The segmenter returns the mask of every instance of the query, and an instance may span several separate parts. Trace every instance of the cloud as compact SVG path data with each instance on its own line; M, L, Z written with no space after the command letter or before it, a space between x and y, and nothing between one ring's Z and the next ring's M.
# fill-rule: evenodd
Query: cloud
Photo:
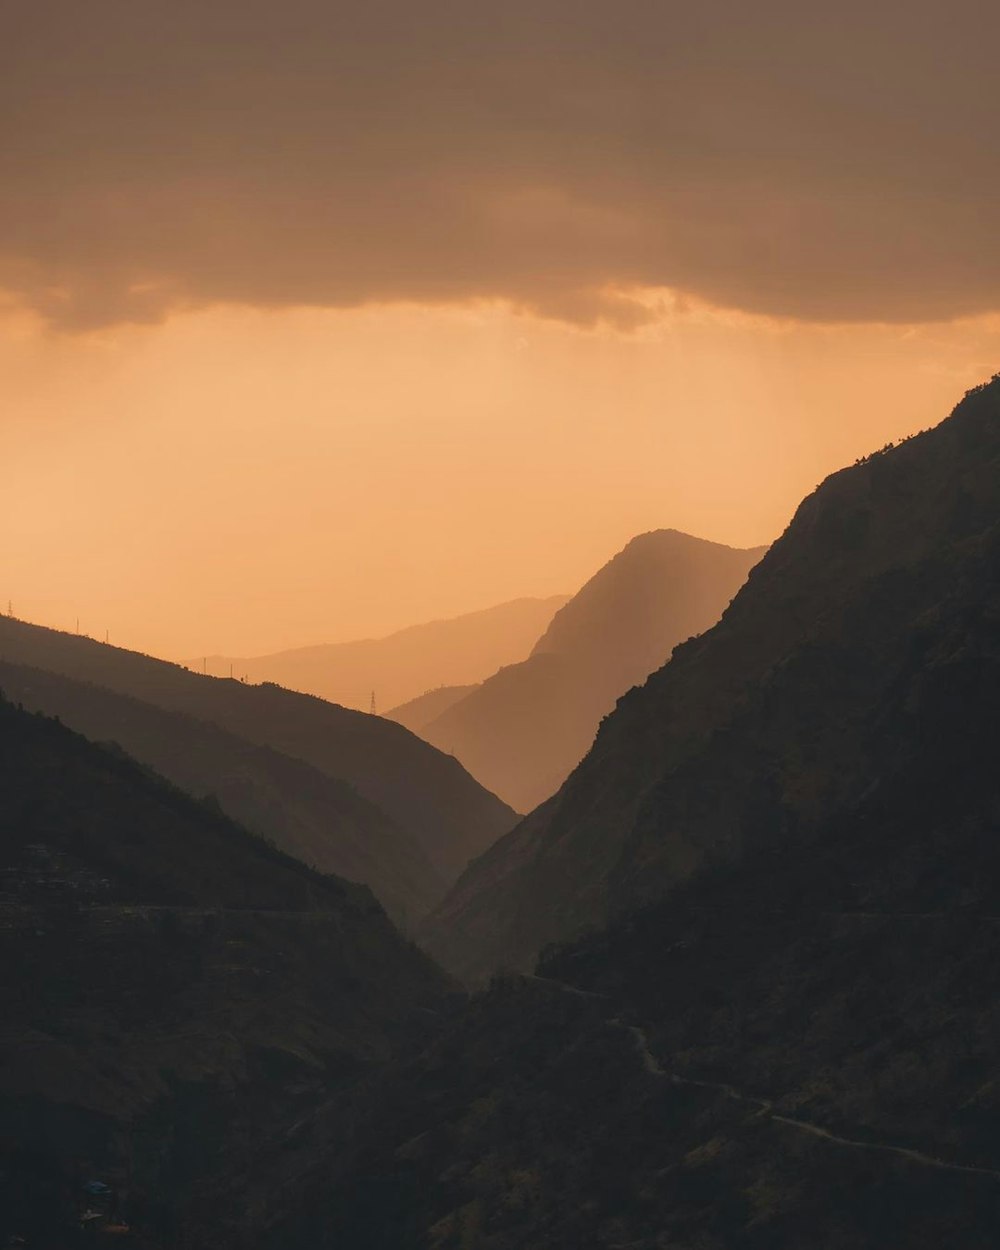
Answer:
M269 0L6 0L0 70L0 284L55 324L71 329L158 319L171 309L231 301L261 307L502 299L549 317L634 324L649 316L649 302L627 292L662 287L745 311L823 321L931 321L1000 308L1000 254L995 233L1000 181L994 134L1000 99L995 63L1000 11L991 0L890 0L807 6L799 0L685 0L510 0L495 5L441 0Z

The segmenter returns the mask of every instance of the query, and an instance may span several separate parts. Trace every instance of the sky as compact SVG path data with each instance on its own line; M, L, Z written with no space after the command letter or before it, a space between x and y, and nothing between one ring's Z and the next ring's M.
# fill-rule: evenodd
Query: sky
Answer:
M511 0L504 4L312 1L0 0L0 599L18 615L180 659L214 651L248 655L301 644L369 636L523 595L571 592L636 533L667 525L737 546L770 542L821 478L869 450L942 419L966 389L1000 369L1000 164L994 155L1000 11L994 3L846 3Z

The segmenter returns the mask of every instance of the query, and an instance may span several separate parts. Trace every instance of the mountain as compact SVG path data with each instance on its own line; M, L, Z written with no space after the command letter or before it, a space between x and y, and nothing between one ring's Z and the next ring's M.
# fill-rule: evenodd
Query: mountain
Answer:
M0 1044L0 1229L4 1244L58 1247L80 1245L79 1215L89 1205L102 1217L90 1233L126 1214L146 1231L139 1245L174 1245L182 1212L217 1206L216 1177L270 1131L281 1135L323 1098L393 1052L408 1018L441 1009L453 987L428 959L400 937L366 889L314 872L174 788L127 757L90 743L55 721L27 713L4 701L0 705L0 969L4 1007Z
M367 892L311 873L110 751L82 742L63 727L0 705L0 843L8 852L0 912L5 1004L0 1071L0 1235L58 1249L79 1243L70 1216L84 1176L132 1190L128 1209L152 1247L183 1244L193 1250L733 1250L991 1249L1000 1215L1000 719L1000 379L969 394L944 424L834 475L811 496L720 621L620 703L564 789L470 867L433 929L444 945L446 914L462 919L443 948L467 975L502 961L528 968L532 950L549 941L532 973L505 972L465 1003L412 947L365 926Z
M477 689L476 683L471 685L443 686L430 690L386 712L386 718L396 721L420 736L423 729L454 704L458 702Z
M529 811L554 793L590 747L601 718L612 710L618 697L664 663L675 645L713 624L766 548L735 549L664 529L636 537L558 611L526 660L506 667L420 729L421 737L460 759L470 772L519 811Z
M1000 971L1000 378L969 394L944 424L833 476L810 497L715 630L679 649L656 677L624 699L563 791L472 867L458 891L501 929L495 948L470 910L461 942L527 963L530 946L561 933L530 975L503 974L422 1051L389 1064L376 1089L354 1092L328 1124L321 1115L309 1135L315 1164L286 1195L263 1247L349 1244L357 1250L458 1247L677 1250L870 1250L992 1247L1000 1208Z
M503 664L523 658L567 596L543 598L523 598L450 619L419 624L381 638L303 647L259 657L245 658L217 655L190 661L191 667L220 677L232 673L254 682L270 682L367 711L374 691L380 710L404 703L437 686L475 684Z
M192 716L165 710L91 684L0 661L0 688L10 700L30 710L58 716L65 724L92 740L112 742L184 790L198 797L209 796L233 819L314 868L368 885L395 921L406 930L441 897L445 880L432 866L419 845L390 818L346 784L308 764L265 746L258 746Z
M192 673L183 667L88 639L4 617L0 619L0 659L81 680L168 710L207 721L249 742L298 759L349 785L383 812L423 848L424 853L441 876L453 879L471 856L479 853L513 825L516 816L497 798L485 790L458 764L397 724L267 684L257 686Z
M463 975L479 976L502 964L527 968L539 950L672 888L707 865L735 861L746 846L767 842L777 857L787 845L813 844L819 832L887 783L901 748L886 726L905 721L906 700L921 682L962 676L934 648L949 645L933 631L955 618L955 631L991 621L1000 498L998 384L973 392L941 426L832 476L802 503L787 531L751 573L748 582L714 629L676 649L669 664L624 698L603 726L589 755L559 793L470 866L428 923L428 948Z

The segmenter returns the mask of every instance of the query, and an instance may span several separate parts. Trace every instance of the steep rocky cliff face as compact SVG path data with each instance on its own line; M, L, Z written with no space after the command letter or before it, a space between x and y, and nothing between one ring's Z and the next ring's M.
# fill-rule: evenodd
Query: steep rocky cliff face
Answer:
M481 976L500 965L528 967L543 945L600 924L620 910L662 895L708 865L737 862L748 848L807 844L877 791L893 770L911 766L895 726L906 727L917 692L939 679L941 699L992 643L997 571L997 524L1000 517L1000 382L970 394L943 425L832 476L802 504L787 531L750 575L749 581L715 629L677 649L670 663L626 697L603 725L593 749L560 792L469 868L427 925L429 949L465 976Z

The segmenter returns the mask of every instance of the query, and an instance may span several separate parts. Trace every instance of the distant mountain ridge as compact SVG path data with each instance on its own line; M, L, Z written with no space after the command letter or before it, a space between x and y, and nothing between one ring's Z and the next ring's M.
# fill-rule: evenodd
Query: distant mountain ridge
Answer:
M217 676L245 676L251 682L272 682L368 712L373 691L379 712L398 706L438 686L475 684L503 665L522 658L568 596L560 595L543 598L521 598L457 617L418 624L379 638L302 647L257 657L244 658L216 655L189 661L191 668Z
M423 729L433 722L449 708L478 688L476 684L452 686L440 686L387 711L385 716L402 724L420 736Z
M380 809L421 846L426 857L442 876L454 878L471 856L480 853L515 822L515 813L480 785L459 764L395 723L271 685L254 685L192 673L181 666L80 637L4 617L0 619L0 658L90 683L165 709L212 723L246 741L306 762L330 777L345 782Z
M437 717L421 725L419 733L434 745L457 756L474 776L520 811L529 811L555 792L589 748L601 718L611 711L619 697L666 661L675 645L712 625L767 548L736 549L667 529L636 536L557 612L525 661L504 667L463 698L452 700Z
M935 624L954 617L956 637L963 614L978 648L989 649L1000 555L1000 381L971 393L942 425L832 476L802 503L788 529L759 564L717 626L686 644L642 688L631 691L603 725L592 750L559 793L472 864L428 923L427 942L443 961L467 975L481 975L501 964L527 967L546 944L600 924L623 909L663 894L709 864L736 861L746 846L813 837L816 829L857 804L896 768L894 739L878 726L906 713L893 704L923 670L945 674L948 642L933 643Z

